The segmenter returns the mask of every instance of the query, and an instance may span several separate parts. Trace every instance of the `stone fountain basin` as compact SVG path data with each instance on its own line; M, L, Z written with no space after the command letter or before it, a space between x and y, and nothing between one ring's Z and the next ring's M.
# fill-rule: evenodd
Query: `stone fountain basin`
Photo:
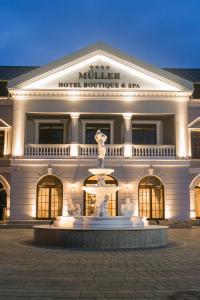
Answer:
M143 228L123 228L114 229L110 228L104 229L97 228L95 229L73 228L51 227L47 225L43 225L39 226L34 226L34 244L39 246L60 247L80 249L96 249L100 250L109 249L145 249L150 248L163 247L168 245L168 226L157 226L159 225L146 226Z
M116 186L99 186L95 185L97 186L86 186L82 187L82 191L83 190L89 193L93 194L97 194L102 195L102 200L103 198L107 193L108 195L116 192L120 190L120 187Z
M114 169L106 168L91 168L93 169L89 169L89 172L94 175L109 175L114 172Z
M142 228L144 227L144 223L140 217L135 217L115 216L106 216L102 217L94 216L76 216L73 224L73 228L97 229L104 229L111 228L116 229L121 228L121 229L125 228L129 228L138 227Z

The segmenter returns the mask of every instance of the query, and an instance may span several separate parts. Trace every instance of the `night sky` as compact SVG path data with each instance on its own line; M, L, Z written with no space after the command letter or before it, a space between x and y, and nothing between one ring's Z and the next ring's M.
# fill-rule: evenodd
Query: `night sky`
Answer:
M111 46L142 60L160 67L187 67L200 68L200 0L0 0L0 65L42 65L99 41L107 43Z

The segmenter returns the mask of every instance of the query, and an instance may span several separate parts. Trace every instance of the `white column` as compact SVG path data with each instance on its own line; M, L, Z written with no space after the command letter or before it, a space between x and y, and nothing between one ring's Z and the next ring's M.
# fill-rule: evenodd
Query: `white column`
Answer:
M123 114L124 122L124 131L124 157L132 157L132 114L130 113L125 113Z
M187 106L187 102L183 102L185 101L177 103L177 109L175 117L175 121L176 139L176 154L177 158L184 158L188 157L188 123Z
M191 157L192 157L192 153L191 140L191 130L188 130L188 156Z
M77 113L72 113L70 114L71 118L71 137L70 152L70 156L72 157L76 157L78 156L79 138L79 114Z
M24 100L14 100L13 113L13 131L12 150L12 156L15 157L19 157L24 155L24 150L25 130L25 107Z

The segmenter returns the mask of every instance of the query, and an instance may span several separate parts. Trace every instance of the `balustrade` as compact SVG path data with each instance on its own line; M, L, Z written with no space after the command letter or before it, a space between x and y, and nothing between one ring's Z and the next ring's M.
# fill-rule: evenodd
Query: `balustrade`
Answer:
M25 146L25 157L40 158L70 158L70 145L68 144L56 145L52 144L48 145L38 144L29 144ZM133 148L132 155L133 158L149 158L154 159L158 158L171 159L176 157L175 146L171 145L132 145ZM79 144L78 157L83 158L83 157L88 158L96 158L98 155L98 145L88 144ZM124 148L123 144L118 145L114 144L110 145L106 145L107 150L106 154L106 158L122 158L124 155Z

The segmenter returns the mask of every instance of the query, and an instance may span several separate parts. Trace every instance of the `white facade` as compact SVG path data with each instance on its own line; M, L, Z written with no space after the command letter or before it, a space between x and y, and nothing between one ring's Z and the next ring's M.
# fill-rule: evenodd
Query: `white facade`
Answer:
M37 219L38 183L46 174L55 175L63 184L63 211L72 199L73 203L80 203L83 215L85 211L85 200L82 188L87 177L89 177L88 168L96 166L97 162L97 144L86 144L86 124L108 124L110 129L110 142L107 146L106 167L115 168L114 176L122 190L118 193L116 214L120 214L120 204L128 197L133 201L136 211L140 211L139 187L141 180L147 176L154 176L159 179L163 189L163 219L187 220L191 217L195 218L194 189L200 173L200 161L191 159L191 149L190 136L193 129L199 129L200 112L198 101L191 103L190 98L193 91L193 83L167 72L145 64L118 52L102 44L97 44L89 48L11 80L8 84L10 99L1 98L0 117L4 122L8 122L2 112L11 109L13 113L13 120L2 130L6 131L5 148L5 156L0 161L0 182L12 191L10 195L8 191L7 213L11 220L32 220ZM61 125L63 132L63 142L58 144L40 144L40 126L47 123ZM142 124L153 125L156 129L156 142L150 145L146 144L134 144L132 137L133 126ZM148 193L156 193L150 189L145 193L145 187L142 191L143 199L149 197Z

